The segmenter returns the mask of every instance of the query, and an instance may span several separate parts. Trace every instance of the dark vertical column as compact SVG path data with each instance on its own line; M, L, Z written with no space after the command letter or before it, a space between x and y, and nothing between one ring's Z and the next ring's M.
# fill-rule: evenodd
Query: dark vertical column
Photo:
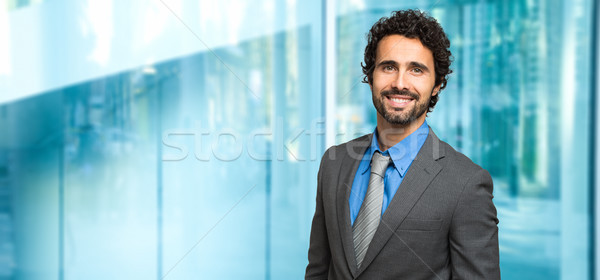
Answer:
M461 34L461 37L464 37L464 6L460 5L456 5L457 15L457 26L458 34ZM464 145L463 140L465 136L462 124L456 125L456 134L459 140L455 142L458 150L462 150ZM457 89L455 93L458 97L458 100L463 100L465 94L463 93L467 90L464 87L463 79L457 77L454 81L457 85ZM463 59L458 59L453 67L455 69L463 69ZM464 53L465 46L463 42L455 51L459 54ZM465 110L463 102L456 102L461 106L458 110ZM458 76L457 73L453 75Z
M590 185L589 208L589 217L590 233L589 242L590 246L589 255L590 262L588 279L595 279L597 272L596 261L598 249L596 248L597 244L596 235L596 220L598 207L596 197L597 193L596 186L598 186L598 176L596 175L597 165L597 144L598 123L599 115L597 103L598 81L597 82L599 64L598 55L600 45L598 36L600 20L599 18L600 14L598 10L600 6L597 1L591 1L592 15L591 37L592 35L591 58L592 63L591 68L590 103L590 110L592 118L590 122L590 149L589 166L590 170L588 172Z
M59 198L58 205L58 250L58 280L63 280L64 278L64 233L64 218L65 214L64 207L65 200L64 197L65 193L64 188L64 177L65 173L64 152L65 141L64 141L66 130L67 125L64 123L66 118L63 115L63 128L60 134L59 140L57 144L58 160L58 200Z

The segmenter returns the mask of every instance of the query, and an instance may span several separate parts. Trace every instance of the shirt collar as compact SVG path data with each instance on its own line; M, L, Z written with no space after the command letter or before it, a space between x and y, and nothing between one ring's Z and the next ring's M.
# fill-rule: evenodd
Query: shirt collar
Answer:
M377 139L378 136L376 128L373 135L371 143L366 152L365 152L367 156L362 159L370 162L375 151L378 151L384 155L391 157L395 168L403 178L409 167L424 143L429 133L429 127L426 120L419 128L404 139L384 152L380 150ZM364 164L360 172L363 174L370 169L370 164Z

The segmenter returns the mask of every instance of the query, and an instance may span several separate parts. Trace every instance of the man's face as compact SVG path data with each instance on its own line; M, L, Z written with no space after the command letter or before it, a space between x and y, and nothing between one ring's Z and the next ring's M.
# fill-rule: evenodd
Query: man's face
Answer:
M410 39L400 35L388 35L380 41L377 48L375 65L371 87L373 102L380 118L392 125L407 125L418 120L420 124L425 118L431 96L437 94L439 86L434 88L435 82L435 74L433 54L429 49L422 45L419 39Z

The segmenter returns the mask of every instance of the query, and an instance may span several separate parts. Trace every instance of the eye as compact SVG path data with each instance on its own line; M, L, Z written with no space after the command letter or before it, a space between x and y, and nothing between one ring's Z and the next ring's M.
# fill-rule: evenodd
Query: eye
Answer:
M413 68L412 71L416 73L420 74L424 72L422 69L417 67L418 68Z
M384 71L394 71L395 69L393 66L389 65L385 65L383 68Z

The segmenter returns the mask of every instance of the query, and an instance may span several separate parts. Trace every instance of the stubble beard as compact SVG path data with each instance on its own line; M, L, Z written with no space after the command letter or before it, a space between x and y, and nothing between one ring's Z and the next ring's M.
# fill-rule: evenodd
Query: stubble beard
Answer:
M377 95L373 94L373 104L379 114L390 124L405 126L414 122L427 112L429 105L430 97L423 102L419 102L421 98L418 94L409 91L393 90L386 90ZM385 98L390 95L407 96L414 99L415 103L412 107L398 110L385 107Z

